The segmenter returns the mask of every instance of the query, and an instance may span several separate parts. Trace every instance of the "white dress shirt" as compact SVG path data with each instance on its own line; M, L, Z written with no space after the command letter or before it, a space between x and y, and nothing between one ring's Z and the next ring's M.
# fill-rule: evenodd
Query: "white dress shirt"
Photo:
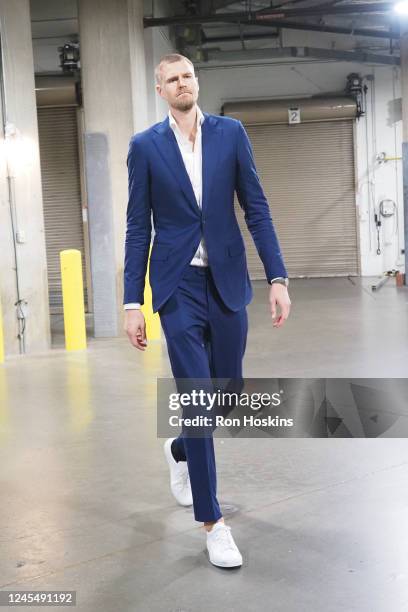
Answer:
M169 112L169 124L175 135L178 146L181 153L186 170L191 182L196 199L198 207L202 209L202 135L201 126L205 118L197 104L197 127L194 145L188 138L184 136L170 111ZM190 264L198 266L208 266L208 257L203 237Z

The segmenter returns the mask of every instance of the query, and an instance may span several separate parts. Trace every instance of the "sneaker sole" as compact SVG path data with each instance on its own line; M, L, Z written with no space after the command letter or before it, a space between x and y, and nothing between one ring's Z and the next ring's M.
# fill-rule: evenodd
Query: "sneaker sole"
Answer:
M241 567L243 563L235 564L217 563L213 562L209 556L208 554L208 556L210 563L216 567L227 568L234 568Z

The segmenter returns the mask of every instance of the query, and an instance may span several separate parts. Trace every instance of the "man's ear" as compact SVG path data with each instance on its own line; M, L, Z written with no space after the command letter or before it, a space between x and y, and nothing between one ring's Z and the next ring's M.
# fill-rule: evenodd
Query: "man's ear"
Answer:
M166 99L165 95L163 93L163 89L161 84L156 83L155 88L156 86L156 91L161 98Z

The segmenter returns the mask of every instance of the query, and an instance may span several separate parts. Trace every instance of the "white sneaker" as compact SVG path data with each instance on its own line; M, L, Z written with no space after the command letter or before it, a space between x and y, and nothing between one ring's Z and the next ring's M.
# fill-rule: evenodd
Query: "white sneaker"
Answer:
M176 462L171 451L171 445L174 439L175 438L169 438L164 445L164 451L170 470L170 484L171 490L177 502L183 506L191 506L193 503L190 480L188 471L187 462L185 461Z
M235 543L231 534L231 528L221 522L217 522L207 534L207 546L210 562L214 565L228 568L237 567L242 565L242 557Z

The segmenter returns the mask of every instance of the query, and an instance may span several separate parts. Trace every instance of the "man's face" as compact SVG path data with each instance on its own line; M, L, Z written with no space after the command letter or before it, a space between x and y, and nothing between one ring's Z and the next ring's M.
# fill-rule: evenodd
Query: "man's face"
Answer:
M156 89L160 96L168 102L170 108L176 109L180 111L188 111L194 106L198 99L199 86L197 78L195 76L193 67L186 60L182 60L174 63L162 65L161 72L161 84L156 84Z

